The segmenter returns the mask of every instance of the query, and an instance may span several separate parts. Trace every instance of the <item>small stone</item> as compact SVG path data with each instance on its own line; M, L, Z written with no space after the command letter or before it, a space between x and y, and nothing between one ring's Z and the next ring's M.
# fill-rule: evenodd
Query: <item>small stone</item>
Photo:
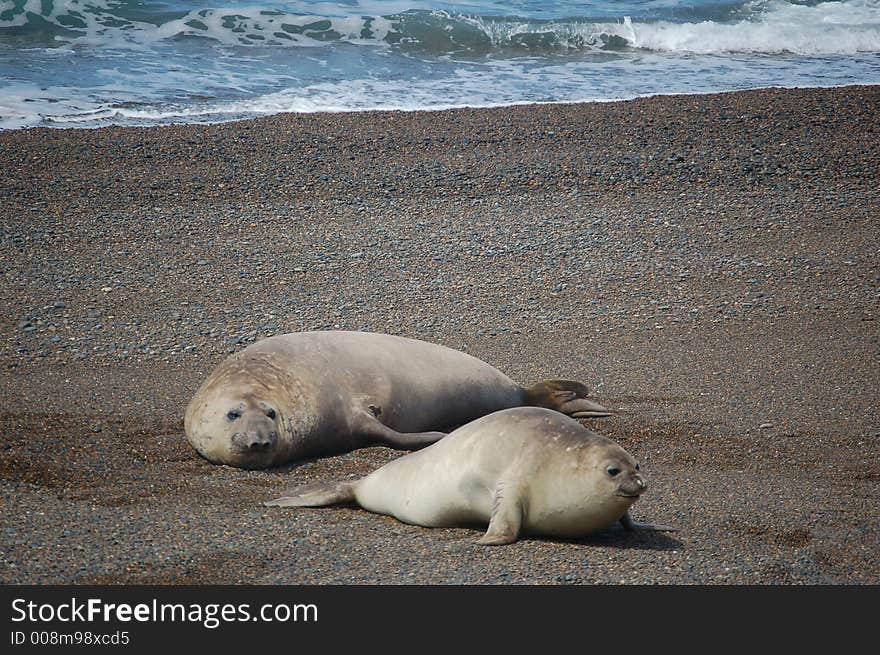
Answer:
M112 291L112 287L106 286L104 287L102 287L101 290L104 293L108 293Z
M768 429L773 427L773 424L771 423L762 423L759 427L759 429Z

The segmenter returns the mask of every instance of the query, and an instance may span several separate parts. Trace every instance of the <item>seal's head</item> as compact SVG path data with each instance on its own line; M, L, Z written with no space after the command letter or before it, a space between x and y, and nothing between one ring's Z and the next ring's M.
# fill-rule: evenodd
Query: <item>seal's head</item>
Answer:
M539 533L578 537L606 528L622 518L647 487L635 461L627 452L611 440L594 433L585 434L574 432L556 441L546 443L539 457L547 459L540 471L530 476L528 505L529 521L526 527Z
M582 453L582 466L589 471L590 488L587 494L597 502L597 506L606 508L612 522L628 511L632 504L636 502L648 486L640 471L640 465L629 453L613 441L598 435L593 435L593 444Z
M200 454L211 462L251 469L264 468L285 460L287 450L282 438L283 434L282 418L276 404L256 393L233 394L228 392L216 395L207 402L203 401L194 407L192 403L188 410L185 425L188 439Z
M640 472L640 465L623 450L624 457L616 456L608 457L602 465L604 472L603 478L606 484L610 485L613 494L632 505L647 488L647 484Z
M241 355L227 359L205 382L190 402L185 415L185 431L190 442L201 455L212 462L250 469L263 468L283 463L290 458L292 428L289 424L290 418L284 415L284 408L290 404L283 391L284 385L279 373L267 358Z

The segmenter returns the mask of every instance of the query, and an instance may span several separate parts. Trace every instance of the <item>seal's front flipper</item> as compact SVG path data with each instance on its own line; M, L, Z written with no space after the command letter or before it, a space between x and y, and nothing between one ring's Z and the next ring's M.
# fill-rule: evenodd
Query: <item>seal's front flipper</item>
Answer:
M621 516L620 522L626 530L630 531L639 530L644 530L663 531L674 532L678 531L678 528L650 523L643 523L634 521L627 511L622 518Z
M506 499L503 493L503 487L499 485L495 497L493 511L486 534L475 543L486 545L504 545L517 542L522 524L522 507L516 494L509 494Z
M383 435L379 438L378 443L398 450L418 450L432 444L446 436L446 433L438 432L406 433L400 433L389 429L388 433Z
M396 431L382 423L377 417L382 410L370 405L370 410L362 413L358 418L356 433L364 437L367 445L382 445L399 450L418 450L434 443L444 437L447 433L439 432L428 432L404 433Z
M356 481L338 482L316 483L291 490L281 497L262 503L266 506L317 507L356 501L354 492Z
M601 405L587 398L589 391L587 387L579 382L564 380L549 380L537 384L523 391L523 401L525 405L542 407L555 410L575 418L596 418L610 416L611 412Z

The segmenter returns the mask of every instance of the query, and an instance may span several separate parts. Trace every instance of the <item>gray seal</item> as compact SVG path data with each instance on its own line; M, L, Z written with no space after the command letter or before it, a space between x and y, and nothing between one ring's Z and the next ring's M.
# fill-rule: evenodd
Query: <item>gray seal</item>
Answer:
M608 416L607 409L587 398L588 390L582 383L554 379L525 389L489 364L467 354L437 344L385 334L339 331L316 331L279 335L262 340L225 359L202 384L186 408L184 425L188 440L201 455L212 462L246 468L263 468L305 458L344 452L367 446L380 445L413 451L445 437L445 430L500 409L526 405L546 407L579 418Z
M675 530L669 527L632 521L628 510L648 486L635 461L622 447L561 414L544 408L519 407L495 412L462 426L438 442L422 450L402 456L359 480L312 484L265 503L269 506L313 507L352 502L369 511L392 516L403 522L428 527L453 527L488 523L488 528L478 543L489 545L510 544L524 534L577 538L620 522L627 529Z

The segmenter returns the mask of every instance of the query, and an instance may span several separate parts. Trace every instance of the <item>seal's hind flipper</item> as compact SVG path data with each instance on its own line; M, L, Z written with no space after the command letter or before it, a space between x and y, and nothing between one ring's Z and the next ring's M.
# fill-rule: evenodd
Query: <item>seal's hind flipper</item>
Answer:
M677 532L678 528L668 526L649 523L636 522L631 517L627 511L622 518L621 516L620 522L625 530L631 531L638 530L649 530L658 531Z
M601 405L587 398L589 391L585 385L579 382L566 380L548 380L523 390L523 405L542 407L555 410L576 418L594 418L610 416L611 412Z
M291 490L281 497L262 503L266 506L315 507L351 502L355 501L354 489L356 481L340 482L315 483Z

